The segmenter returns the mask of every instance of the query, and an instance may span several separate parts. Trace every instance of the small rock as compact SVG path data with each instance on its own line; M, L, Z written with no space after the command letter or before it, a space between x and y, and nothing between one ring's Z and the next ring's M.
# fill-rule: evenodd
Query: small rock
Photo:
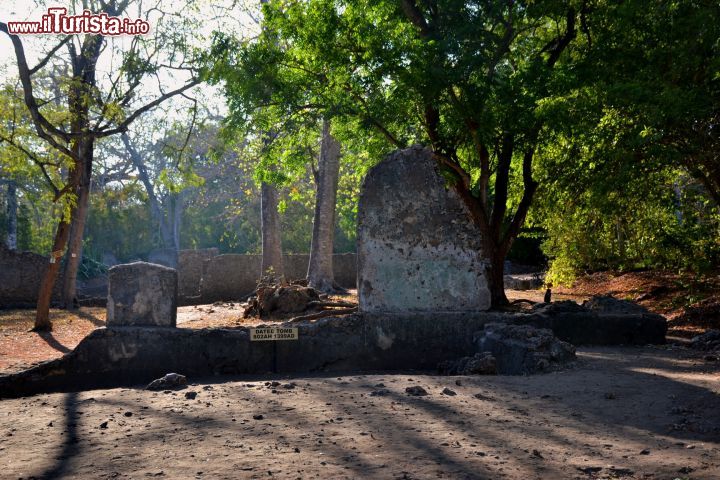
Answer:
M287 389L294 389L296 386L296 384L292 383L287 383L282 385L282 388Z
M648 449L644 449L640 451L640 455L648 455L650 454L650 450Z
M462 357L457 360L441 362L437 368L439 373L445 375L472 375L497 374L496 358L490 352L480 352L470 357Z
M624 468L610 467L608 469L612 475L619 477L630 476L634 475L634 471L628 468Z
M385 389L379 389L381 390L376 390L371 392L369 395L370 396L385 396L389 394L390 392L389 390Z
M446 387L442 390L442 394L450 396L455 396L456 394L456 392Z
M601 471L603 467L577 467L578 470L586 474L593 474Z
M694 470L692 467L686 466L681 468L678 471L679 473L686 474L692 473Z
M134 414L133 413L129 411L125 411L127 412L124 412L124 416L126 417L130 417Z
M261 414L255 414L254 416L253 414L253 419L256 420L261 420L265 417Z
M428 393L423 387L419 386L411 386L413 387L408 387L404 390L408 395L415 396L424 396L428 395Z
M488 353L494 361L496 373L514 375L532 374L538 372L544 372L562 367L576 359L574 346L557 338L551 330L522 324L489 323L484 326L484 330L476 334L475 342L479 351Z
M99 427L101 429L107 429L108 427L108 422L106 421L104 422L102 422Z
M477 393L473 395L476 398L480 400L490 401L494 401L494 398L483 394L484 393Z
M158 390L175 389L183 387L187 385L187 378L183 375L175 373L167 373L164 377L157 379L153 380L146 388L148 390Z
M646 314L650 312L644 307L632 301L617 299L610 295L597 295L586 301L581 305L584 307L592 311L605 314Z
M607 392L606 394L605 392L605 399L610 400L616 399L616 395L615 394L611 392Z
M716 351L720 350L720 330L714 329L710 329L701 335L697 336L692 339L690 343L690 347L699 350L712 351Z
M193 391L189 391L185 393L185 398L190 400L194 400L197 396L197 392Z
M542 458L544 458L542 454L537 449L533 449L532 451L532 455L538 458L544 459Z

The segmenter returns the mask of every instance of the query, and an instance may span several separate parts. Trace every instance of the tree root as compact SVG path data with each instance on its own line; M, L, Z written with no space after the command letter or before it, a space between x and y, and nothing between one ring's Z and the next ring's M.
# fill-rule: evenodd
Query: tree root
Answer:
M310 320L313 320L332 316L349 314L357 312L357 305L352 308L346 308L326 310L310 314L303 315L289 319L287 322L293 323Z
M534 306L537 302L532 301L527 299L518 299L511 302L510 301L510 305L514 305L522 303L526 303L532 306L533 304Z
M310 308L316 307L320 308L329 307L346 307L348 308L357 307L357 304L351 302L337 301L312 301L307 303L307 307Z

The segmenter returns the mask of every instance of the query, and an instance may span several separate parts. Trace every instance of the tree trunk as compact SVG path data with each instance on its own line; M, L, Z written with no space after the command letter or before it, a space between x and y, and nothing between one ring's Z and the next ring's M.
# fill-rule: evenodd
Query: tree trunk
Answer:
M501 308L509 303L505 293L504 282L504 272L505 254L496 250L494 251L488 252L489 261L490 263L487 272L488 287L490 292L491 302L491 306L494 308Z
M166 197L166 212L164 212L160 200L157 196L145 164L141 155L130 140L127 133L122 133L121 138L133 164L137 170L139 178L146 190L152 218L157 225L159 230L163 248L172 248L179 249L179 232L175 232L174 221L176 215L173 211L171 202L172 198L170 194Z
M89 210L90 183L93 155L93 139L81 141L79 152L82 159L82 171L80 181L76 193L77 202L72 214L68 247L63 275L62 303L64 309L74 309L77 305L77 276L82 256L82 251L85 226Z
M9 180L7 184L7 230L6 245L11 250L17 250L17 189L15 181Z
M70 223L61 218L59 222L50 256L48 267L41 281L38 297L35 322L33 331L48 331L52 330L52 325L49 318L49 311L55 283L60 269L62 253L67 243L70 229Z
M180 248L180 236L182 221L182 216L184 209L184 191L182 191L172 196L173 204L172 238L172 243L171 248L173 248L179 252Z
M281 228L278 208L279 200L279 196L277 188L270 184L262 183L261 188L261 223L262 245L262 260L261 271L262 275L267 274L268 270L272 269L273 274L278 278L284 276L281 243Z
M48 267L44 274L39 288L35 322L33 331L48 331L52 329L52 325L49 318L49 311L52 299L53 292L60 268L60 260L67 245L70 234L70 226L73 218L66 220L63 214L59 221L50 255ZM85 166L76 160L75 167L71 172L67 184L71 191L78 192Z
M325 292L333 291L335 287L333 268L333 248L334 240L336 200L339 176L340 144L330 135L330 122L326 119L323 123L322 140L317 171L315 176L316 190L316 199L310 257L307 277L309 286Z

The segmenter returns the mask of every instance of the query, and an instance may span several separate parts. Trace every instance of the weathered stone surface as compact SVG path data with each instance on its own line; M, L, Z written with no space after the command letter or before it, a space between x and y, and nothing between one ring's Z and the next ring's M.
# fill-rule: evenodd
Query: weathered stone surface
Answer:
M575 360L575 346L560 340L549 329L541 329L526 325L517 325L501 323L485 324L485 330L480 333L477 340L478 350L482 352L489 352L496 358L497 373L512 375L530 374L553 369Z
M358 289L360 310L366 312L463 311L486 311L491 304L485 273L488 264L482 254L480 233L472 224L466 208L454 192L446 189L444 180L438 172L430 151L419 147L411 147L394 153L369 171L363 183L359 205L357 242L358 246Z
M5 246L4 242L0 242L0 308L21 308L32 307L36 305L41 280L49 264L49 258L32 252L10 250ZM53 301L59 300L62 280L59 276L53 290Z
M109 278L107 312L107 326L176 326L177 294L177 271L171 268L144 262L137 262L129 264L118 265L109 269Z

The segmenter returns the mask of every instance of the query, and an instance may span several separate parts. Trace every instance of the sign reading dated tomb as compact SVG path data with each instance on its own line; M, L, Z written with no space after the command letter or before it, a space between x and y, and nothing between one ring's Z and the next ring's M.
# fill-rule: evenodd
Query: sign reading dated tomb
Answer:
M263 341L286 340L298 340L298 328L268 327L262 327L258 328L250 328L250 341Z
M368 172L362 186L358 214L358 293L360 310L364 312L447 312L487 310L490 306L490 296L486 275L488 263L482 251L482 235L473 223L466 206L437 170L437 163L430 150L420 147L395 151Z

